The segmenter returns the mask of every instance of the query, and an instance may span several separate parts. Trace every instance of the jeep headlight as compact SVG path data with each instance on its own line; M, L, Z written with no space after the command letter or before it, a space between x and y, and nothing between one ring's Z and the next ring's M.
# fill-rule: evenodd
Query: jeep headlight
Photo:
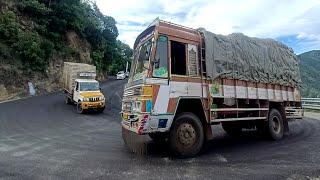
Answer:
M89 98L83 98L83 102L84 100L85 102L89 101Z
M101 101L105 100L105 97L104 96L100 96L99 99Z

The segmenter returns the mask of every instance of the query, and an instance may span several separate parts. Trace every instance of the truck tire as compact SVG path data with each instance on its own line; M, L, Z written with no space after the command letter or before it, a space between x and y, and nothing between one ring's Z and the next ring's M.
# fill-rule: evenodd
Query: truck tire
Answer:
M227 134L233 136L235 136L241 134L242 130L241 124L238 122L223 122L221 123L222 127Z
M69 105L73 104L72 103L71 99L67 94L65 97L65 103Z
M158 132L156 133L150 133L149 136L155 143L162 143L167 141L168 135L167 133Z
M77 112L80 114L84 113L84 110L81 105L81 102L78 102L77 105Z
M96 111L99 113L103 113L103 112L105 109L105 107L101 107L103 108L100 108Z
M276 109L271 109L269 112L269 113L267 121L263 121L258 123L257 125L257 129L258 133L264 137L269 138L273 140L278 140L282 138L284 134L284 128L283 119L280 112Z
M269 137L274 140L277 140L282 139L284 133L284 129L283 120L281 113L276 109L271 109L269 113L268 120L268 124L267 128Z
M171 127L171 129L169 135L169 143L172 150L175 154L176 155L180 157L191 157L199 153L202 148L204 141L204 133L202 124L200 120L195 114L191 113L183 113L179 115L178 115L176 119L174 121Z

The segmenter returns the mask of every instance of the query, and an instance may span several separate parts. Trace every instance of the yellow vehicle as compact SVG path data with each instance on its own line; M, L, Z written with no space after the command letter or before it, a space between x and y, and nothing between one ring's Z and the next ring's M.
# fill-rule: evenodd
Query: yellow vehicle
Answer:
M105 98L100 88L99 83L95 78L96 76L96 67L91 65L86 64L78 63L65 62L63 70L63 80L65 89L64 90L66 94L65 99L66 104L77 104L77 113L83 113L87 110L94 110L98 112L103 112L105 108Z

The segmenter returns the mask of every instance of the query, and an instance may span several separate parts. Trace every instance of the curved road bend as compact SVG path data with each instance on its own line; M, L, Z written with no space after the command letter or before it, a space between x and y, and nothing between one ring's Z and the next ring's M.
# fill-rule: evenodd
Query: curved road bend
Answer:
M203 154L197 157L189 159L176 159L171 157L166 146L152 143L147 137L143 137L146 141L147 156L139 156L131 152L124 144L121 137L121 130L119 113L121 105L121 97L125 81L111 79L101 86L107 99L107 107L103 114L89 114L81 115L76 113L74 106L64 104L64 97L62 92L15 101L0 104L0 179L77 179L81 178L96 179L175 179L305 179L320 178L320 120L306 118L302 120L290 122L290 134L282 140L277 142L264 140L249 131L236 138L226 135L219 126L214 126L213 130L215 136L214 140L209 142Z

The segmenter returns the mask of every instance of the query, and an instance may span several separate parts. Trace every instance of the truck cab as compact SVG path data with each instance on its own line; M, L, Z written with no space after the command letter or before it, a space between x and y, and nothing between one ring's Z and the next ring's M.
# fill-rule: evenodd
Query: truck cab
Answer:
M197 111L197 115L201 121L205 122L206 120L204 111L202 109L203 97L207 91L203 91L201 86L202 78L200 69L199 52L200 36L196 30L188 29L165 22L161 21L155 21L144 31L137 38L134 45L134 59L131 68L127 85L125 86L121 111L123 132L130 131L138 135L147 134L155 141L168 138L174 121L178 116L179 104L186 103L189 99L191 109L193 102L200 104L193 110ZM186 124L188 128L181 129L183 135L191 137L185 139L186 146L190 146L191 154L197 151L202 146L202 142L196 139L193 127ZM129 138L124 137L125 143ZM196 145L198 148L191 148ZM202 133L201 140L204 138Z
M80 114L81 113L86 110L93 109L97 110L98 111L103 111L105 107L105 98L100 89L99 82L93 79L76 79L75 82L75 87L74 87L72 100L77 104L77 110Z

